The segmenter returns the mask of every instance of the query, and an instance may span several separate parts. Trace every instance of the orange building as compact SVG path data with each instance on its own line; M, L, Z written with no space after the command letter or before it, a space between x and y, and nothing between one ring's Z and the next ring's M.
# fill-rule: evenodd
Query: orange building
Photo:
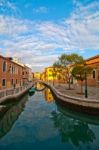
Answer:
M97 55L95 56L90 58L86 60L86 65L91 66L93 69L92 73L89 77L88 75L88 85L91 86L98 86L99 88L99 55Z
M29 79L29 69L26 68L29 68L23 65L21 65L13 61L12 58L8 57L10 58L4 57L0 55L0 90L5 89L17 87L24 85L25 82L25 84L28 83Z
M7 57L0 56L0 90L2 89L11 88L15 86L21 86L22 84L22 75L23 67L11 61L10 58L5 58Z

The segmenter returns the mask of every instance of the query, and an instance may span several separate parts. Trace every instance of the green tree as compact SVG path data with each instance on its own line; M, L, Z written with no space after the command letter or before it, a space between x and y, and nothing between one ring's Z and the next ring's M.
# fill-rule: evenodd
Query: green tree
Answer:
M61 75L62 69L59 63L59 61L55 62L53 65L53 69L54 67L53 71L56 76L56 77L59 81L62 77Z
M64 54L63 54L59 57L57 62L54 63L54 67L56 64L56 66L61 68L61 73L64 75L65 79L66 81L67 79L68 85L68 89L71 89L70 84L72 76L71 72L73 67L74 66L78 64L80 64L84 63L83 57L78 55L79 54L72 53L74 54L68 54L70 55Z
M87 76L91 73L92 69L92 68L83 64L81 65L77 65L73 68L72 72L72 76L76 79L81 81L81 94L83 94L83 82L85 79L86 78L85 74L86 72Z

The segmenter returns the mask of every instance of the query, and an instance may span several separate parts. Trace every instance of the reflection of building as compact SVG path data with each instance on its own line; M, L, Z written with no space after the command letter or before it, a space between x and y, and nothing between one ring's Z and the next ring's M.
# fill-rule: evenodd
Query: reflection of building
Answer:
M50 90L51 89L46 88L44 91L44 93L45 99L48 103L53 102L54 99Z
M25 104L28 98L27 96L23 97L23 99L21 99L21 101L17 103L15 103L15 105L10 106L5 113L5 110L3 115L3 110L1 111L2 115L2 117L0 119L0 138L1 138L10 131L13 125L18 118L18 117L24 109L23 109L25 106Z
M89 76L88 77L88 85L97 86L98 85L99 87L99 55L97 55L95 56L90 58L86 60L86 65L87 65L93 68L92 74Z

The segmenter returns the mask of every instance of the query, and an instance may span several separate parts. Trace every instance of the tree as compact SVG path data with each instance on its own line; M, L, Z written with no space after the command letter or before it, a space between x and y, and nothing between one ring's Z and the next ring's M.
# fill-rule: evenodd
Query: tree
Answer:
M61 71L62 75L64 71L65 80L66 79L68 83L68 89L71 89L70 84L72 76L71 72L73 67L74 67L74 65L80 64L84 62L83 57L78 55L79 54L72 53L74 54L68 54L70 55L64 54L63 54L59 57L57 62L54 63L55 66L56 64L56 66L61 68Z
M55 82L54 81L56 80L57 72L57 68L53 67L52 71L53 81L53 86Z
M81 81L81 94L83 94L83 82L85 79L86 78L85 73L87 74L87 75L91 73L92 69L91 67L87 66L86 67L83 63L82 65L77 65L73 68L72 73L73 77L76 79Z
M62 73L61 75L62 69L62 68L59 63L59 61L58 61L54 63L53 66L54 70L53 68L54 74L55 74L57 79L60 80L62 77Z

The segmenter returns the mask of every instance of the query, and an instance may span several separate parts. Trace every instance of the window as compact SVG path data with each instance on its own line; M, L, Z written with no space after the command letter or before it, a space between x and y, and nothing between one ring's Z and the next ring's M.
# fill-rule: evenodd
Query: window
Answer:
M98 74L97 80L99 81L99 76Z
M12 75L14 72L14 66L12 64Z
M6 86L6 80L4 78L2 81L2 86Z
M11 83L12 86L14 84L14 80L12 78Z
M6 62L4 60L3 65L3 72L5 72L7 68Z
M94 69L93 71L93 79L97 78L96 77L96 73Z
M16 85L18 82L16 78L16 80Z

